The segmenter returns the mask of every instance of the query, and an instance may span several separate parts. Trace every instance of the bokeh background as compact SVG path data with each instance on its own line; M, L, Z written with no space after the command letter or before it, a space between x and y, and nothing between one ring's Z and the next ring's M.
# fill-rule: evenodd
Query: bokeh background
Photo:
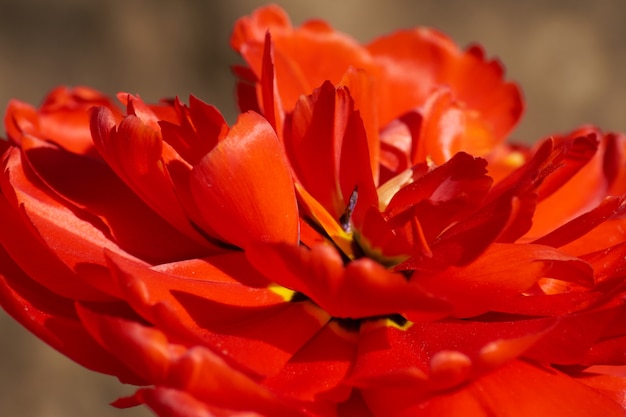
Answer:
M48 90L57 85L89 85L111 94L121 91L137 93L147 100L178 95L185 99L191 93L220 107L230 121L234 120L233 79L228 66L239 61L228 45L231 27L236 19L265 3L254 0L219 1L205 0L115 0L103 1L67 0L0 0L0 107L3 113L9 99L14 97L37 105ZM522 122L512 135L514 139L533 142L552 133L568 131L584 123L596 124L607 130L626 132L626 3L620 0L484 1L448 0L293 0L276 2L287 10L296 25L311 17L319 17L364 42L395 29L420 25L435 27L448 34L462 46L478 42L485 47L489 56L497 56L505 63L509 79L517 81L523 89L527 106ZM52 350L16 325L5 313L0 311L0 417L44 417L105 416L146 417L152 414L146 409L116 410L107 405L116 397L132 393L132 387L121 386L114 378L92 374Z

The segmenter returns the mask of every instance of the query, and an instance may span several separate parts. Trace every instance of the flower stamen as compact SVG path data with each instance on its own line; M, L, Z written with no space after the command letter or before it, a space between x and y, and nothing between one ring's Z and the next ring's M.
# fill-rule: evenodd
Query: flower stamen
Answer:
M351 218L358 199L358 185L355 186L349 198L348 204L343 214L339 217L339 222L342 228L346 233L350 233L352 231Z

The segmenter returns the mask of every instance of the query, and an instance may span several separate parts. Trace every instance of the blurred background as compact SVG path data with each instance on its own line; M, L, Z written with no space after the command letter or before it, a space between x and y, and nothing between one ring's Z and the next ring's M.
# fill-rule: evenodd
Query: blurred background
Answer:
M3 114L10 97L38 104L46 92L56 85L88 85L111 94L121 91L137 93L149 101L177 95L186 100L190 93L219 107L230 121L234 120L233 79L228 66L239 61L228 45L231 28L236 19L265 3L261 1L128 0L122 1L44 0L0 0L0 106ZM489 56L498 56L506 66L508 79L517 81L525 93L526 111L521 123L512 135L514 139L533 142L552 133L568 131L584 123L597 124L606 130L626 132L626 26L624 22L626 3L615 0L578 1L574 0L531 1L522 2L486 0L479 3L459 0L315 0L274 1L287 9L295 25L318 16L363 42L396 29L420 25L434 27L446 33L462 46L472 43L482 43ZM152 414L146 409L116 410L107 405L117 397L131 393L133 388L121 386L114 378L93 374L64 358L23 330L0 310L0 417L44 417L105 416L146 417Z

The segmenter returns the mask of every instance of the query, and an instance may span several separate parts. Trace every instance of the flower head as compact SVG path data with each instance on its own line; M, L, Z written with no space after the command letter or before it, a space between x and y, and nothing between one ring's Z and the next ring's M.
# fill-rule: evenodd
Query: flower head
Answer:
M141 386L132 396L115 402L120 408L144 403L162 416L339 416L618 416L624 413L626 331L624 298L626 138L590 127L547 138L532 148L504 142L523 110L518 86L504 80L500 63L486 60L479 46L461 50L450 39L431 29L403 30L364 45L316 20L294 29L282 9L269 5L238 21L230 42L247 64L236 68L241 116L229 127L217 109L191 96L187 105L177 99L149 105L134 95L118 94L119 107L107 97L86 87L54 90L39 109L14 100L4 118L9 141L1 142L3 174L0 178L0 304L13 317L52 346L84 366Z

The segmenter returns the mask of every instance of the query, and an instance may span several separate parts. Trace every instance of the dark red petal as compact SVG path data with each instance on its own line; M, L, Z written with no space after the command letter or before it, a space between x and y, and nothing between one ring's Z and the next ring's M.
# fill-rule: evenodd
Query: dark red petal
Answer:
M29 166L22 164L19 149L15 148L5 155L5 175L0 178L0 185L4 194L13 210L19 208L22 213L22 219L37 239L45 245L49 251L89 284L106 294L112 294L113 288L109 285L108 278L98 266L106 265L103 249L106 248L123 256L133 257L118 247L106 230L101 229L102 224L95 220L90 213L69 205L52 194L30 170ZM27 243L14 240L15 250L20 250L18 246ZM88 289L79 284L76 294ZM77 298L92 297L89 291L82 296L77 294ZM16 238L6 234L5 239L10 240ZM44 250L38 243L36 247L39 251ZM48 254L47 259L54 263ZM55 284L52 288L60 288Z
M509 193L484 205L467 217L451 225L436 237L434 241L428 243L426 250L415 251L413 256L395 268L399 270L440 271L451 265L459 266L468 264L478 257L503 234L507 231L507 227L513 222L517 214L515 210L517 198ZM423 232L418 231L424 229L416 216L415 231L411 232L413 236L422 236ZM436 210L431 212L434 216L424 220L429 221L436 218ZM437 222L437 226L442 226Z
M100 347L87 332L79 320L74 309L74 301L56 294L32 280L14 264L1 247L0 250L0 304L5 311L26 328L55 349L83 366L94 371L117 376L125 383L141 384L146 382L114 357Z
M601 153L599 135L597 131L590 129L583 129L572 132L566 138L557 138L555 150L549 162L554 166L542 181L539 191L540 199L545 199L560 189L597 155ZM588 174L601 168L602 159L599 159L591 170ZM589 179L596 180L595 174L592 178L585 178L586 176L580 175L581 180Z
M342 145L349 117L353 110L353 102L347 90L341 88L337 89L329 82L325 82L312 96L301 97L285 127L285 147L296 176L299 181L304 187L332 216L338 220L346 206L338 183ZM351 192L355 184L350 187Z
M111 235L111 239L126 251L151 263L163 263L191 256L204 254L208 251L182 234L148 207L101 161L80 157L34 138L25 137L22 146L26 160L41 180L59 196L66 200L69 207L76 206L84 210L94 217L102 221L101 228Z
M580 362L586 364L602 364L618 366L622 366L626 365L626 336L619 336L596 342Z
M18 265L35 281L44 286L55 294L72 299L93 300L91 301L109 300L110 296L97 290L86 283L54 254L41 238L28 224L28 220L23 218L20 213L11 208L3 196L0 199L0 216L3 222L0 232L0 241L3 247ZM37 262L32 261L37 258Z
M246 67L242 66L233 66L232 70L237 78L236 89L235 93L237 106L241 114L252 110L253 111L260 114L262 113L259 101L258 92L255 84L258 80L253 71Z
M374 181L374 176L371 166L371 160L368 140L362 119L359 114L355 112L350 115L343 140L339 165L339 184L343 197L344 203L349 203L352 193L356 193L356 204L351 214L351 220L355 228L359 228L363 223L363 219L367 210L373 207L378 208L378 196Z
M316 212L314 205L321 205L337 223L342 223L344 229L350 229L353 225L357 228L361 225L364 214L369 207L378 205L378 198L375 186L368 140L363 122L358 112L354 111L354 103L346 87L335 87L327 81L311 96L301 98L292 115L286 122L285 147L295 174L302 187L317 201L312 204L306 196L302 201L309 212ZM324 228L333 226L320 221L320 216L313 217ZM357 196L354 201L356 205L349 209L349 202L353 195Z
M185 211L182 207L166 166L174 160L184 163L171 147L162 141L156 120L156 116L152 116L151 122L156 128L150 127L136 116L128 116L116 127L115 122L110 112L105 108L97 108L92 112L91 127L95 145L103 158L121 179L152 209L179 230L199 243L211 247L209 243L193 228Z
M342 403L338 404L337 409L337 413L338 417L351 417L355 416L364 417L374 417L369 407L364 400L361 394L360 390L354 389L352 392L352 394L348 400Z
M244 247L254 240L298 242L298 212L291 174L282 152L282 148L274 131L267 121L256 113L246 113L241 116L226 138L221 142L194 167L191 177L191 189L194 194L195 202L205 220L221 238L240 247Z

